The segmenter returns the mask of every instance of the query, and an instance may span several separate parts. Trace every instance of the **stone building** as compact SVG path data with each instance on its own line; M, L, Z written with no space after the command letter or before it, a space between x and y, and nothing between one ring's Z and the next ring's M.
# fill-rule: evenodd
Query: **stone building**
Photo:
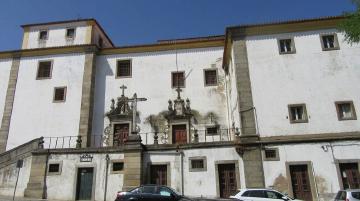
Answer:
M360 70L359 45L345 43L343 34L335 28L342 17L327 18L227 27L225 35L159 41L153 44L130 46L115 46L95 19L87 19L24 25L23 45L20 50L0 52L0 147L3 152L0 156L0 195L12 196L16 183L16 196L62 200L114 200L117 191L130 189L142 184L152 183L166 185L188 196L197 197L227 197L240 188L261 187L273 188L303 200L330 200L340 188L359 188L360 146L360 125L355 114L360 106L359 97Z

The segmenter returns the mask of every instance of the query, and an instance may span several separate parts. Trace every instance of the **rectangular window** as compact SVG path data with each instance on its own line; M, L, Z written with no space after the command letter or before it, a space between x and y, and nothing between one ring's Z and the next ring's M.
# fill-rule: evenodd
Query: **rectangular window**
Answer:
M38 67L37 74L36 78L39 79L47 79L51 78L52 66L52 61L39 61Z
M263 151L263 157L265 161L276 161L280 160L279 157L279 152L278 148L265 148Z
M334 50L339 49L339 43L338 45L337 35L335 34L329 34L327 35L321 35L321 37L320 35L322 48L324 51L329 50Z
M75 29L73 28L70 28L66 29L66 38L69 39L74 39L75 37Z
M64 102L66 99L66 87L56 87L54 90L54 97L53 101L56 102Z
M172 87L175 88L179 87L184 88L185 86L185 79L184 72L172 72Z
M206 171L207 168L206 163L206 157L202 156L204 157L190 157L189 160L189 171L191 172L202 171Z
M115 160L111 161L111 170L110 168L111 173L122 173L124 170L124 161L120 159L121 160Z
M217 85L217 70L215 69L213 70L204 70L205 82L205 86L212 86Z
M48 31L46 30L41 30L39 33L39 40L47 40L48 38Z
M207 127L206 130L206 135L218 135L219 128L217 127L219 126L210 126L212 127Z
M352 101L338 101L340 102L335 102L336 107L337 111L337 115L339 120L356 120L356 114L354 105Z
M48 175L57 175L61 174L61 170L62 164L61 162L55 163L53 162L48 164L48 170L47 168Z
M131 77L132 72L131 74L132 69L131 60L118 60L117 63L116 77L118 78L125 77Z
M295 46L293 40L294 39L282 39L278 40L279 49L279 53L282 54L286 54L295 53Z
M307 115L306 106L305 104L296 104L294 105L289 105L288 107L289 111L289 115L290 123L307 123L308 121Z

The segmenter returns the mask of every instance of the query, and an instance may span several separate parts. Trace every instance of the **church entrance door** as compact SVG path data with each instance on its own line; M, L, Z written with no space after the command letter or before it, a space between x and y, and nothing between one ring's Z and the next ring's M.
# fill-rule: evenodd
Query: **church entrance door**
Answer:
M173 125L172 128L172 138L173 144L183 144L187 143L187 131L185 123L180 125Z

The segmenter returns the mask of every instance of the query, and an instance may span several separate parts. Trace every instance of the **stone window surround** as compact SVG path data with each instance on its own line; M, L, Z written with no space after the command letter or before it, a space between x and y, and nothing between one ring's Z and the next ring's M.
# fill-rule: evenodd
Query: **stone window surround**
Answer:
M337 116L339 121L353 120L357 120L356 111L354 106L353 101L336 101L335 104ZM340 114L339 105L339 104L343 104L345 103L349 103L351 108L352 116L351 118L341 118Z
M48 163L47 168L47 176L60 175L61 175L62 169L62 167L63 161L52 161ZM49 169L51 164L59 164L59 171L57 172L49 172Z
M125 166L124 159L112 159L110 162L110 174L124 174ZM113 171L113 164L115 163L122 163L124 164L123 169L124 170L118 171Z
M181 125L185 124L186 125L187 135L187 143L191 143L191 136L189 130L190 123L188 119L182 119L184 120L179 119L181 120L171 120L169 123L169 131L168 140L168 144L173 144L173 138L172 140L173 134L173 128L172 130L173 125Z
M293 54L297 53L296 52L295 43L294 37L281 37L283 38L278 38L277 41L278 47L278 51L280 55ZM281 52L281 48L280 43L281 40L291 40L291 51L287 52Z
M53 98L53 103L61 103L66 101L67 91L67 87L65 86L61 86L59 87L54 87ZM55 91L58 89L64 89L64 96L62 100L55 100Z
M322 51L326 51L339 50L340 48L337 35L336 33L323 33L325 34L321 34L319 35L322 49ZM336 47L332 48L325 48L323 42L323 36L327 36L329 35L333 35L334 37L334 46Z
M309 178L310 186L313 200L317 200L317 191L315 185L315 179L313 173L312 161L294 161L292 162L285 162L286 168L286 175L288 186L288 194L290 197L294 197L294 193L293 193L291 177L290 172L290 166L295 165L307 165L307 170Z
M51 79L52 77L52 73L54 61L55 60L51 59L49 60L39 60L38 62L36 76L36 80L38 80ZM40 62L41 63L43 62L51 62L50 72L50 76L48 77L38 77L39 70L40 66Z
M339 160L335 160L335 164L337 173L338 180L339 182L340 190L345 190L343 189L343 185L340 169L340 163L357 163L358 165L358 170L360 174L360 159L337 159Z
M289 104L288 106L289 120L291 124L298 123L308 123L308 116L307 112L306 105L305 103L300 103L298 104ZM301 106L303 107L303 111L304 115L306 118L307 119L301 120L292 120L291 107L298 107L296 106Z
M67 27L65 30L65 38L68 40L74 40L76 36L76 27ZM69 29L74 29L74 33L73 37L68 37L67 34Z
M130 58L125 58L123 59L116 59L116 61L115 66L116 64L115 71L115 78L118 79L127 78L131 78L132 76L132 59ZM130 61L130 75L126 76L119 76L118 73L118 67L119 69L118 62L121 61Z
M146 174L146 179L147 183L150 183L151 179L150 176L151 178L151 165L166 165L167 167L167 182L166 186L171 186L171 163L169 162L149 162L147 163Z
M173 74L176 73L183 73L184 77L184 85L183 86L179 86L180 89L181 88L186 88L186 78L185 71L172 71L171 74L171 88L175 89L178 88L178 86L173 86Z
M92 186L91 201L93 201L95 200L95 196L96 178L96 171L97 167L95 163L89 163L83 164L77 163L79 164L75 164L75 174L73 186L74 186L73 191L73 199L71 200L76 200L77 183L78 173L79 168L93 168L93 181Z
M216 86L218 85L218 73L217 68L206 68L208 69L203 69L204 79L204 85L205 87ZM216 75L216 83L214 84L206 84L206 72L209 71L215 71Z
M128 119L130 120L119 120L111 122L111 132L109 138L109 143L111 147L113 144L113 140L114 132L115 124L129 124L129 135L131 135L132 127L132 120Z
M189 157L189 172L206 172L207 170L207 160L206 156L198 156L196 157ZM203 163L204 167L202 168L193 168L192 165L192 160L203 160Z
M219 197L220 197L219 177L218 170L218 165L223 164L235 164L235 169L236 179L237 189L241 189L240 176L239 161L237 160L219 160L214 162L215 166L215 170L216 186L216 196Z
M271 147L267 148L262 149L263 161L280 161L279 150L279 148ZM266 158L266 156L265 151L267 150L275 150L276 156L277 157L271 158Z

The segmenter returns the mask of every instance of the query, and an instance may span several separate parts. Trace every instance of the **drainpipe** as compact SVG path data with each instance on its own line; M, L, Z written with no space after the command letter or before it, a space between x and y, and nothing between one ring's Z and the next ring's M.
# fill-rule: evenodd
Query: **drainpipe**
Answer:
M108 176L108 174L109 162L110 158L108 154L107 153L105 157L106 163L106 167L105 178L105 182L104 197L104 201L106 201L107 193Z
M182 188L182 192L181 192L184 197L184 170L183 165L184 167L183 163L184 163L183 157L184 159L184 152L182 151L180 151L181 163L181 176Z
M50 153L50 149L47 149L46 160L45 168L45 172L43 180L44 184L43 186L43 190L42 199L47 199L47 186L46 181L47 173L49 158Z

